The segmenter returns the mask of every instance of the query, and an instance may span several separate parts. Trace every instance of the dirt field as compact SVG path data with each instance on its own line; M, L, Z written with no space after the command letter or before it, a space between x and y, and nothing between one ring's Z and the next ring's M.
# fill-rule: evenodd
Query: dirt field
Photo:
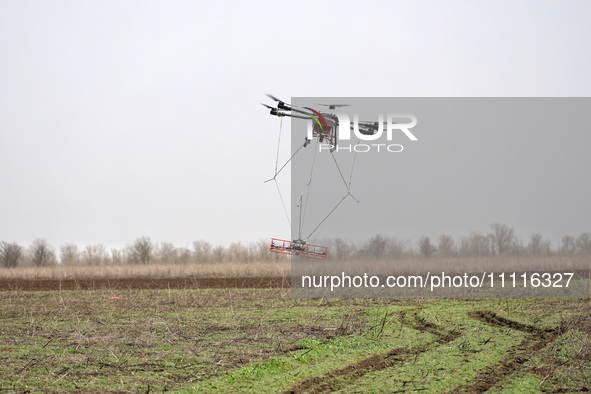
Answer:
M591 305L587 299L496 300L294 299L290 297L289 278L268 277L264 278L155 279L3 281L0 299L0 392L140 392L159 391L196 392L483 392L582 392L591 389Z
M219 277L201 278L193 277L191 278L118 278L108 279L104 278L88 279L0 279L0 291L44 291L67 290L90 290L111 289L115 290L160 289L214 289L237 288L290 288L290 277Z

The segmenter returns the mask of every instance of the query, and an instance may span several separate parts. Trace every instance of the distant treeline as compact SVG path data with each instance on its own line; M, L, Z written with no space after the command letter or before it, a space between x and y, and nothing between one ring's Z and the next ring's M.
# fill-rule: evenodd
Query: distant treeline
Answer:
M472 233L457 240L450 235L442 234L436 239L423 235L417 242L391 237L385 237L378 234L362 244L356 244L342 239L326 240L321 245L329 247L329 259L342 260L366 259L375 260L394 260L412 257L435 258L490 256L503 255L526 256L540 256L586 254L591 254L591 233L587 232L583 233L578 236L563 236L560 245L552 249L550 241L538 233L531 234L527 241L523 241L516 236L513 229L505 225L496 223L491 225L491 231L487 233Z
M175 264L264 261L277 261L284 260L287 256L269 252L269 242L263 240L249 244L233 243L226 247L222 246L215 246L208 242L202 241L193 241L192 248L178 247L170 243L163 242L157 243L152 241L149 237L144 236L138 238L130 245L122 249L108 249L102 244L89 245L83 248L71 243L61 245L58 250L43 239L35 239L30 246L26 248L16 243L0 242L0 265L7 267L15 267L20 265L42 267L50 266L58 264L72 266L93 266L139 264Z
M166 242L155 243L147 236L137 238L131 245L123 249L107 249L103 244L91 245L82 248L70 243L61 245L58 250L43 239L36 239L28 248L13 242L0 241L0 265L7 268L16 267L20 265L42 267L55 265L86 266L139 264L173 264L272 261L280 261L286 259L286 255L269 252L270 241L264 240L247 244L233 243L226 247L213 245L204 241L193 241L192 248L178 247ZM385 237L379 234L363 242L358 243L340 238L318 241L329 250L328 256L330 260L392 260L412 257L437 258L507 255L529 255L534 256L591 254L591 233L586 232L576 236L563 236L559 246L553 249L549 240L543 238L541 234L533 233L526 242L516 237L512 228L496 223L491 225L491 231L487 233L473 233L458 240L444 234L435 239L425 236L421 237L418 242L391 237Z

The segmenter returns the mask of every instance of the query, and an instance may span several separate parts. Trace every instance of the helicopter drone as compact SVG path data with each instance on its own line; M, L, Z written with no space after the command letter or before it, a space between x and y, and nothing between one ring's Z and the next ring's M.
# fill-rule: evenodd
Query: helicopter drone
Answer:
M279 117L288 117L309 120L313 120L312 138L317 137L322 144L326 139L331 146L331 152L337 148L339 123L337 115L333 113L323 112L318 111L310 107L297 107L285 102L270 94L265 94L277 103L276 108L262 103L261 104L271 110L269 114ZM376 122L360 121L358 125L358 132L364 135L372 135L376 134L379 128L380 124ZM338 108L351 106L348 104L317 104L330 110L334 110ZM304 147L308 146L311 141L306 135Z
M308 120L312 120L312 139L317 138L319 143L329 142L331 154L337 147L338 142L339 118L335 113L327 112L326 109L316 110L310 107L299 107L285 102L270 94L266 95L276 102L276 107L261 103L265 107L269 109L271 115L279 117L287 117ZM269 251L279 253L324 260L327 258L328 247L308 244L301 236L302 225L301 220L301 212L302 202L300 198L300 233L297 239L290 241L276 238L272 238ZM357 132L364 135L373 135L377 133L380 127L379 122L372 122L360 121L357 125ZM308 237L309 238L316 230L344 200L349 195L358 202L350 193L350 187L344 179L347 193L326 217L320 223ZM329 111L348 106L350 104L317 104L323 107L327 107ZM276 182L276 177L299 151L298 149L279 171L275 167L275 176L266 182L273 180ZM311 142L310 136L306 135L304 143L300 148L308 146ZM286 215L289 222L289 216L283 203ZM282 202L281 192L277 186ZM335 166L339 166L335 159Z

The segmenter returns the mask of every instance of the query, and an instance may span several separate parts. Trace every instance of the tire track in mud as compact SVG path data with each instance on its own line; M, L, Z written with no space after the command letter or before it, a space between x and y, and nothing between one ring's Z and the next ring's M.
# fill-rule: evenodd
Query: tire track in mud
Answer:
M507 356L499 362L483 369L477 376L463 385L455 388L450 392L457 393L478 393L486 391L494 386L506 377L519 371L522 364L531 359L532 355L545 347L559 336L559 332L551 329L543 329L530 325L525 324L502 317L491 311L477 311L467 314L472 318L492 326L500 328L508 328L526 333L526 338L518 345L512 347Z
M433 324L420 320L416 311L414 317L414 321L410 322L411 327L421 332L427 332L437 337L436 340L427 344L410 348L406 347L396 348L384 353L375 355L346 366L342 368L336 369L321 376L312 377L302 381L286 391L289 393L297 393L306 392L319 393L337 390L345 385L347 381L352 381L357 380L369 373L395 367L412 358L433 348L432 344L436 342L440 345L450 342L460 336L459 332L444 333ZM399 312L403 323L407 313L415 311L420 308L414 308Z
M152 290L157 289L202 289L211 288L215 289L232 288L290 288L291 277L182 277L180 278L124 278L68 279L0 279L0 291L41 291L64 290L86 290L115 289L123 290L134 289Z

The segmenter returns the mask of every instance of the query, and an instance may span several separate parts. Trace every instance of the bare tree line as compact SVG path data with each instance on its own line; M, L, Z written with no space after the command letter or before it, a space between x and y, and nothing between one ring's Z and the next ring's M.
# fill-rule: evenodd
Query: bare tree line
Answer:
M236 242L225 247L200 240L193 242L191 247L179 247L167 242L154 243L149 237L144 236L138 238L130 245L123 249L107 249L103 244L89 245L83 248L71 243L61 245L58 251L44 239L36 239L26 248L14 242L0 242L0 266L11 268L21 265L40 267L51 266L59 264L71 266L93 266L139 264L174 264L236 262L279 261L286 259L284 255L269 252L269 241L263 240L247 244ZM418 256L426 258L449 257L462 257L508 255L560 255L591 254L591 233L585 232L576 237L569 235L562 237L560 246L552 250L551 242L537 233L532 234L525 243L516 236L513 229L503 224L493 223L488 233L472 233L457 240L449 235L443 234L434 240L427 236L421 236L417 243L392 237L385 237L379 234L362 243L357 243L339 238L320 241L330 249L329 259L345 261L357 259L368 260L393 260Z
M587 232L583 233L578 236L563 236L559 247L552 249L550 241L538 233L532 233L525 243L517 237L513 229L503 224L495 223L491 225L489 233L478 233L474 232L457 240L446 234L442 234L436 239L426 236L421 236L416 244L409 240L404 240L393 237L384 237L378 234L362 244L357 244L342 239L324 240L322 244L329 247L334 253L329 254L329 259L338 260L393 260L419 256L424 258L451 257L466 257L508 255L521 256L535 256L591 254L591 233Z
M83 248L71 243L67 243L60 246L58 251L44 239L35 239L29 247L24 247L14 242L0 242L0 266L8 268L16 267L20 265L39 267L53 266L58 264L70 266L97 266L139 264L143 265L154 264L178 264L201 263L238 262L277 261L285 260L287 256L269 252L269 244L266 240L245 244L238 242L225 246L216 246L204 241L194 241L191 248L183 247L178 247L171 243L164 242L156 243L146 236L138 237L131 245L121 249L108 249L102 244L89 245Z

